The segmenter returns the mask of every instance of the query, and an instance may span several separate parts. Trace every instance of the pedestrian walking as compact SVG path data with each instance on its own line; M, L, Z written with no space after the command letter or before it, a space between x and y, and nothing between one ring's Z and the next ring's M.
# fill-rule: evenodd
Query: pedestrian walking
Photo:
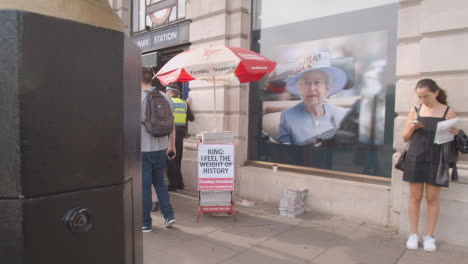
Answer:
M161 213L164 215L166 228L175 222L173 208L170 202L169 195L163 177L163 170L166 164L166 154L175 150L175 132L174 125L172 121L172 104L170 99L163 93L151 86L151 82L153 74L150 68L142 67L141 98L141 118L142 122L141 129L142 190L143 210L143 232L152 232L152 220L150 215L152 207L152 198L151 185L154 185L159 202ZM164 115L164 111L168 111L171 118L170 123L165 120L159 120L158 117ZM155 132L160 131L172 131L165 135L160 135ZM163 114L153 113L153 111L162 111ZM155 122L148 126L148 122ZM173 126L171 127L165 127L163 126ZM153 129L158 131L150 130Z

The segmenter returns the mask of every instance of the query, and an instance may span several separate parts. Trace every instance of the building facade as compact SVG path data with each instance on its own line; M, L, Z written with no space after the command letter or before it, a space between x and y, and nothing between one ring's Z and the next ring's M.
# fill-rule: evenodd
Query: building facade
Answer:
M409 109L418 103L413 88L420 78L434 78L448 93L450 106L454 108L461 120L460 128L468 129L466 114L468 107L463 102L468 91L468 52L465 47L468 40L468 18L464 15L468 10L468 2L461 0L412 0L360 1L351 5L344 1L328 1L326 5L303 0L292 7L283 1L235 0L145 1L110 1L114 8L122 17L132 38L137 41L147 34L157 34L183 23L183 35L178 41L163 47L142 48L144 58L152 53L166 54L167 58L174 52L210 45L238 46L251 49L278 62L277 70L258 83L242 84L235 81L217 89L217 130L232 131L235 137L236 194L243 198L268 202L278 202L285 187L305 187L309 189L306 205L311 211L358 219L395 228L404 234L409 233L408 204L408 184L402 181L402 173L392 167L405 147L401 137ZM280 111L297 104L298 96L288 90L285 80L303 58L316 55L323 50L332 56L332 65L344 69L347 75L347 83L343 91L329 98L329 102L355 111L347 126L339 127L343 135L351 134L351 144L344 135L343 141L329 142L314 148L281 144L277 137ZM439 240L468 246L468 231L460 230L468 216L468 158L461 156L458 164L460 180L441 192L441 214L436 234ZM213 130L213 91L211 85L193 80L188 85L193 102L192 109L197 120L189 125L190 138L185 141L183 165L184 180L188 188L197 190L197 142L194 135L207 130ZM166 8L177 6L178 14L158 25L151 19L151 12L157 6ZM157 55L152 60L156 70L164 56ZM279 164L279 170L273 173L272 164ZM425 231L425 221L421 220L421 232ZM424 202L420 219L425 219ZM151 22L142 26L141 21ZM136 16L138 12L146 17Z

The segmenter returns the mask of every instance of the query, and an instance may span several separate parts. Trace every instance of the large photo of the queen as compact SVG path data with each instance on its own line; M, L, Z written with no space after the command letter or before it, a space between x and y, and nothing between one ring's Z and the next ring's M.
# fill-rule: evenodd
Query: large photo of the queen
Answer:
M281 144L304 145L320 146L325 143L331 143L342 146L359 143L375 145L383 144L385 124L385 99L387 84L386 76L387 56L387 31L382 31L372 32L304 42L278 46L264 49L264 55L278 62L277 68L260 84L263 91L263 105L262 132L264 136L268 137L269 142Z

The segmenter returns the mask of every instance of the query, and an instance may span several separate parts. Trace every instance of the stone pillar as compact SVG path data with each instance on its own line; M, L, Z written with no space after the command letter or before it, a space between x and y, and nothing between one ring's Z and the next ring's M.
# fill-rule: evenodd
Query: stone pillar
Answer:
M250 14L251 2L239 0L191 0L187 5L187 18L192 20L190 27L190 35L191 49L211 45L220 45L250 48ZM248 114L248 106L249 84L240 84L236 79L226 85L216 84L217 131L233 131L235 146L236 177L238 176L239 166L245 162L247 158ZM195 116L195 122L189 122L189 133L193 135L206 130L213 130L213 87L208 83L200 81L190 81L192 102L191 108ZM197 162L196 140L184 140L184 152L182 172L184 176L184 181L189 188L197 189Z
M41 264L76 263L142 263L140 132L140 49L122 33L123 24L105 0L46 0L40 1L0 0L0 128L0 263L16 264L37 263Z
M460 128L468 131L468 121L467 117L468 106L465 102L468 91L468 51L466 47L468 40L468 35L465 31L468 27L468 2L463 0L450 0L446 1L432 0L412 1L401 1L398 20L398 32L399 44L397 50L397 73L399 80L396 86L396 101L395 110L399 116L395 119L394 146L401 153L405 146L401 137L409 110L413 106L418 104L414 89L416 82L422 78L433 78L448 94L448 103L457 113L461 120ZM461 156L458 165L460 176L460 181L450 183L450 188L443 188L441 194L441 212L436 234L437 239L453 243L468 246L468 232L461 227L465 225L465 221L468 217L468 156ZM392 175L392 218L394 225L399 227L401 233L408 234L410 230L408 214L408 201L409 195L408 184L402 181L402 173L394 169ZM423 201L420 219L420 235L425 235L426 229L426 212L425 201ZM394 155L394 164L399 154Z
M130 14L132 3L131 5L131 0L108 0L108 1L112 8L115 13L120 17L124 24L124 31L128 37L129 35L130 37L131 17L131 12Z

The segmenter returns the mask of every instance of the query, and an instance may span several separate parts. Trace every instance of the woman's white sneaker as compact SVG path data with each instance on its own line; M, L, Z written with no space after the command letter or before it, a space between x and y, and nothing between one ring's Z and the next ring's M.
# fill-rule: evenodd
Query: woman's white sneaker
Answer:
M434 252L436 251L436 247L435 240L432 236L424 236L423 239L423 244L424 250L430 252Z
M413 250L417 250L418 248L418 244L419 238L417 234L412 234L408 236L408 239L406 243L407 248Z

